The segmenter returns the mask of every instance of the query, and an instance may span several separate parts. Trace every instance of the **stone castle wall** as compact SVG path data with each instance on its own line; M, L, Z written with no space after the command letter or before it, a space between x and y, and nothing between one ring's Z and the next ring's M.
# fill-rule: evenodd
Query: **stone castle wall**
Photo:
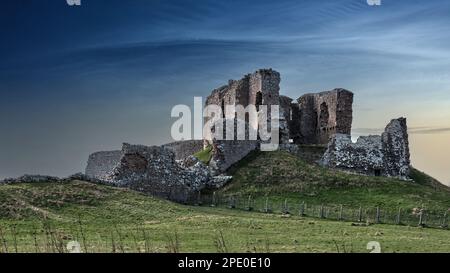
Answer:
M98 152L94 153L89 156L85 173L87 176L95 178L101 180L105 180L112 171L117 164L119 163L123 153L119 150L115 151L106 151Z
M86 180L99 182L121 187L129 188L134 190L175 201L185 203L196 197L199 191L205 188L215 188L220 187L227 183L231 178L226 176L214 176L212 171L209 167L192 156L189 156L181 160L176 160L176 156L172 149L161 146L153 146L133 145L124 143L121 151L101 152L95 153L90 156L88 160L88 165L85 172Z
M108 180L118 185L165 198L182 202L188 199L191 194L200 189L206 183L202 180L207 178L200 177L195 177L184 171L175 161L175 155L171 150L156 146L148 147L140 145L134 145L124 144L122 150L122 156L120 162L114 169L110 175Z
M225 107L228 105L241 105L245 107L249 105L278 105L279 97L279 92L280 74L274 70L268 69L261 69L252 74L245 75L241 80L229 80L228 84L212 91L211 95L207 97L205 105L217 105L222 108L222 112L225 113ZM234 116L225 117L227 118L234 118Z
M260 69L252 74L248 74L238 81L230 80L228 84L212 91L211 95L206 99L206 105L218 105L224 112L227 105L240 105L244 107L254 105L259 112L259 105L265 105L269 107L275 105L279 106L280 114L277 118L279 123L279 138L280 144L288 144L292 142L296 144L326 144L335 133L350 134L352 121L352 113L353 93L344 89L337 89L330 91L313 94L307 94L302 96L295 102L287 96L280 96L280 74L272 69ZM246 147L245 141L235 139L229 143L222 141L218 142L210 132L204 132L207 141L218 146L214 151L212 164L218 165L220 170L224 170L247 155L251 150L255 149L255 144L250 141ZM257 120L252 121L246 120L251 128L258 128L258 123L263 116L260 111ZM228 113L221 118L232 119L237 119L233 113ZM272 119L269 108L267 117L269 124Z
M409 176L410 172L410 162L409 139L407 131L407 123L406 118L393 119L388 125L387 125L383 134L382 135L383 151L385 163L385 175L390 176L401 177L405 178Z
M203 148L203 140L188 140L184 141L178 141L163 145L161 146L172 151L175 155L175 159L177 160L181 160L202 150Z
M226 105L240 105L244 107L253 105L260 110L260 105L279 105L280 117L268 117L268 121L278 119L280 126L280 148L295 153L303 152L297 144L330 144L320 162L326 166L372 175L380 175L407 178L409 174L409 152L406 119L401 118L390 122L381 136L360 137L356 143L352 142L350 137L353 114L352 108L353 100L353 93L344 89L335 89L331 91L303 95L296 101L288 97L279 95L280 74L272 69L261 69L236 81L231 79L227 85L214 90L206 100L206 105L214 104L225 110ZM238 163L251 152L259 148L263 141L263 136L256 140L248 140L248 135L257 128L257 124L251 124L246 118L240 119L233 114L228 116L222 115L223 120L218 121L208 133L212 136L218 125L224 128L234 122L234 140L221 140L213 137L202 140L181 141L159 146L148 146L124 144L121 151L98 152L90 155L85 176L89 179L128 188L180 202L186 202L197 195L202 189L221 187L232 178L223 175L232 165ZM212 159L207 166L192 155L202 149L206 145L212 145ZM237 139L237 126L246 126L246 140ZM263 118L260 111L257 119Z
M115 151L103 151L94 153L89 156L86 169L85 174L91 177L94 177L101 180L105 178L110 174L114 167L116 167L120 161L122 157L122 150L117 150ZM171 151L174 153L174 160L181 160L203 149L203 140L190 140L188 141L181 141L173 142L168 144L162 145L162 147Z
M249 105L254 105L258 108L259 105L280 105L280 118L286 125L280 131L280 138L285 144L291 140L297 144L327 144L331 137L336 133L345 134L351 134L353 93L344 89L336 89L319 93L306 94L302 96L295 102L290 98L286 96L280 96L280 74L272 69L261 69L252 74L248 74L238 81L230 80L228 85L224 86L213 91L206 101L206 105L214 104L220 106L224 111L226 105L241 105L245 107ZM228 116L225 118L236 118L233 116ZM256 128L257 124L249 124ZM268 118L270 120L270 114Z
M242 120L238 120L234 114L229 114L225 115L225 109L227 105L240 105L245 108L249 105L254 105L257 107L260 105L279 105L279 94L280 74L274 70L268 69L261 69L252 74L248 74L238 81L230 80L228 85L222 87L214 90L206 100L206 105L218 105L224 113L223 118L230 120L235 120L235 126L239 123L244 125L246 129L246 140L239 140L236 136L236 126L234 132L234 140L219 140L214 138L211 132L205 132L208 145L212 145L213 149L213 156L210 164L217 172L225 172L229 167L242 159L259 146L257 140L248 140L248 130L257 129L258 120L255 120L253 124L250 123L247 116ZM225 121L223 127L226 131ZM212 130L213 132L217 127L215 126ZM271 119L269 114L268 119ZM209 121L206 118L205 122Z
M239 140L233 140L229 141L227 140L217 141L217 140L213 142L213 156L210 165L212 167L219 173L223 173L231 167L232 165L237 163L244 158L251 152L257 149L259 146L257 141Z
M327 144L334 134L351 134L353 94L349 91L344 89L333 89L335 90L318 93L302 95L298 100L298 114L298 119L294 119L292 122L296 127L291 129L292 138L296 140L296 143L305 144Z
M340 134L336 134L334 138L330 141L327 152L325 154L322 162L324 166L342 169L359 173L374 175L380 175L384 165L384 158L382 150L382 145L381 136L363 136L359 137L356 143L353 143L350 135Z
M330 142L321 162L324 166L346 170L369 175L395 177L403 179L407 179L410 171L410 158L408 142L407 126L405 118L399 118L391 121L386 127L383 135L367 136L360 136L356 143L352 143L350 135L340 134L336 134Z

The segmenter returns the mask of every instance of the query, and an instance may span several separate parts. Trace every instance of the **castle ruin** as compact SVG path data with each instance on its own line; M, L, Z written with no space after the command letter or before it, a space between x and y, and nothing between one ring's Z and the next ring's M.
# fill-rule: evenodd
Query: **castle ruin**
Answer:
M336 134L351 134L353 93L344 89L336 89L319 93L314 93L302 95L295 101L291 98L279 94L280 74L272 69L261 69L252 74L248 74L239 80L230 80L228 84L212 91L211 95L207 97L205 105L216 105L220 106L224 114L224 118L235 118L235 116L225 116L225 107L228 105L241 105L246 108L249 105L255 105L257 110L263 104L269 106L276 105L280 106L281 119L287 123L285 127L280 129L280 140L283 142L298 144L327 144L332 136ZM251 126L257 127L256 123Z
M352 107L353 101L353 93L344 89L336 89L329 91L302 95L296 100L280 94L280 74L272 69L260 69L253 73L246 75L241 80L229 80L228 84L212 91L211 95L206 98L205 106L212 105L218 105L222 110L224 120L229 119L244 123L249 129L257 130L259 120L250 121L247 115L243 121L233 113L227 113L226 107L230 105L235 106L241 105L245 108L250 105L255 105L257 110L263 105L269 106L278 105L280 110L279 123L279 141L283 148L293 149L288 145L307 144L317 144L326 145L335 134L350 134L353 115ZM246 156L258 146L251 140L218 140L208 135L205 146L211 145L214 151L212 163L219 172L225 171L232 165ZM224 128L226 122L221 121Z
M246 115L242 121L233 113L229 117L225 110L227 105L255 106L257 110L263 105L271 106L278 105L280 109L279 117L271 117L279 120L279 148L296 154L300 145L323 145L328 147L320 162L324 166L367 175L380 175L408 179L410 167L409 148L406 119L402 118L391 121L381 136L360 137L355 144L351 140L353 93L341 88L318 93L309 93L301 96L296 100L280 94L280 74L272 69L261 69L245 76L240 80L230 80L227 85L214 90L206 100L206 105L217 105L223 110L223 120L232 120L235 126L240 123L244 123L247 133L253 128L257 128L258 124L252 124ZM186 202L201 190L207 188L220 188L232 178L225 175L229 167L243 159L251 152L259 148L261 144L261 140L238 140L235 135L233 140L210 139L181 141L159 146L146 147L146 146L124 144L121 151L98 152L90 155L85 176L90 179L133 189L180 202ZM191 155L211 145L211 160L206 164Z

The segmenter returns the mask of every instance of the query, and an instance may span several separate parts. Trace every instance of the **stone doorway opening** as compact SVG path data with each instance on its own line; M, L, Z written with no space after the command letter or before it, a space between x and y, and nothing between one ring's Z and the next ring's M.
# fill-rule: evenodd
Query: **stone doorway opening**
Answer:
M381 169L375 169L374 172L374 176L381 176Z

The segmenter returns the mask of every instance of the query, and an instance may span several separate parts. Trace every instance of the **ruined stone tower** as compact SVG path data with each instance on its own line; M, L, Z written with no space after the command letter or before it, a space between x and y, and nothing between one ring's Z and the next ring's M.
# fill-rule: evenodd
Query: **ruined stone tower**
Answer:
M290 138L297 144L327 144L331 138L337 133L344 134L351 134L352 116L353 93L344 89L333 89L335 90L318 93L302 95L297 101L297 103L291 104L291 111L293 118L289 119Z
M262 118L267 118L268 124L276 118L279 124L279 144L327 144L336 133L351 134L353 93L344 89L340 89L314 94L307 94L302 96L296 101L286 96L280 96L280 74L272 69L261 69L245 76L240 80L230 80L228 84L212 91L211 95L206 98L206 106L213 106L217 109L221 108L223 120L217 121L204 133L205 139L205 146L212 146L213 151L212 164L222 172L240 160L253 150L258 148L258 141L250 139L246 136L245 140L238 139L235 134L234 139L226 138L217 133L234 123L245 124L248 136L251 130L256 131L260 139L264 139L257 130ZM257 118L250 119L243 115L239 117L235 112L227 113L227 106L239 106L245 107L254 106L259 113ZM273 118L270 114L273 105L279 106L279 116ZM215 115L215 111L207 108L205 123ZM267 106L267 116L262 114L260 107L262 105Z
M272 69L259 69L255 73L246 75L240 80L229 80L228 84L212 91L211 95L207 97L205 105L216 105L220 106L224 115L223 118L234 118L234 116L225 116L225 107L228 105L241 105L246 108L249 105L254 105L257 107L260 105L279 105L279 94L280 74ZM257 126L256 124L252 124L253 128Z
M238 81L230 80L228 85L219 88L212 91L211 95L206 99L206 105L219 105L224 113L226 105L241 105L246 108L249 105L255 105L257 109L261 105L265 105L269 106L276 105L280 105L280 139L282 143L291 142L297 144L326 144L335 133L350 134L352 122L352 115L353 93L344 89L336 89L329 91L318 93L311 93L302 96L296 101L286 96L280 96L280 74L272 69L261 69L252 74L248 74ZM224 115L223 117L229 119L234 119L234 116L228 116ZM255 128L258 124L249 124Z
M273 106L279 104L279 94L280 74L272 69L261 69L252 74L248 74L239 80L230 80L228 84L212 91L211 95L206 100L206 106L213 105L220 107L223 120L216 123L211 127L211 131L207 130L204 134L205 140L205 146L211 146L213 150L213 156L210 164L220 172L224 171L247 155L258 147L258 141L256 139L249 139L250 132L255 132L255 138L257 135L258 121L260 117L250 119L247 113L240 117L233 113L229 113L225 110L227 106L242 106L244 109L250 105L255 107L257 111L261 105ZM225 134L230 121L234 124L234 139L223 140L217 139L213 133L221 126ZM242 125L245 129L246 134L245 140L239 139L236 134L238 124ZM215 112L207 108L206 113L205 124L211 118L210 111Z

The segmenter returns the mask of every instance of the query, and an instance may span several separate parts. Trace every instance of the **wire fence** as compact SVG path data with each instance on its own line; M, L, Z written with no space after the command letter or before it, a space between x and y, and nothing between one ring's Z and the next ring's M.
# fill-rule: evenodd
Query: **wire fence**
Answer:
M203 195L199 194L195 199L190 201L189 205L223 208L264 213L295 215L302 217L307 217L343 221L354 222L364 224L387 224L413 226L448 229L449 225L449 210L440 212L438 211L427 210L423 208L406 208L400 207L395 210L378 207L365 207L361 206L356 208L337 204L310 204L305 201L296 201L289 199L280 200L280 198L263 197L253 198L250 194L249 196L235 195L223 195L214 193L210 195Z

